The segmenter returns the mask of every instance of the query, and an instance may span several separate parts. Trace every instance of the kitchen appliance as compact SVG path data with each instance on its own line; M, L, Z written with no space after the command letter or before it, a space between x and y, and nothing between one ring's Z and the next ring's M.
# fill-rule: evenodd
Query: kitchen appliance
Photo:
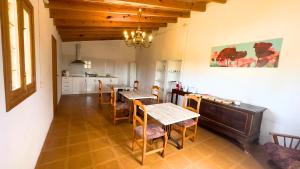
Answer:
M84 64L86 63L80 59L80 50L81 46L78 42L77 44L75 44L76 51L75 60L70 63L73 64L81 64L79 65Z
M68 70L62 70L62 76L67 77L70 75Z

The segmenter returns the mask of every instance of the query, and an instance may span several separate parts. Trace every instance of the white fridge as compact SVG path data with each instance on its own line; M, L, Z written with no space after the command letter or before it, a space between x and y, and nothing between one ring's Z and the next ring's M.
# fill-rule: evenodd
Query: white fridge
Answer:
M135 79L136 80L137 80L136 77L137 79L136 68L136 63L134 62L130 62L129 65L129 69L128 74L129 72L128 78L129 76L128 81L128 85L132 87L133 87Z

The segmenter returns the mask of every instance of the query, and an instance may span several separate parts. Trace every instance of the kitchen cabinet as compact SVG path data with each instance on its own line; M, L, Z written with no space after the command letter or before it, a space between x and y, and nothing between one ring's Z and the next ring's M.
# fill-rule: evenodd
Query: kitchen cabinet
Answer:
M86 86L86 78L84 77L72 77L73 81L72 79L73 85L72 83L73 89L72 95L73 94L82 94L87 93Z
M86 92L89 93L96 93L98 88L98 82L96 78L86 78Z
M73 85L72 78L70 77L62 77L62 92L63 96L65 94L72 94L73 90L73 88L72 83Z
M108 85L112 84L113 85L117 85L118 83L118 78L102 77L62 77L62 93L63 95L72 94L81 94L94 93L98 93L99 84L98 81L100 79L109 93L109 90Z

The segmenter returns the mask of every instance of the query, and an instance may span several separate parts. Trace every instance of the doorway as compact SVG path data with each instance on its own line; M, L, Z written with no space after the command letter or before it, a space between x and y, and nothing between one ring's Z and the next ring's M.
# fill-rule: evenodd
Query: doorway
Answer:
M57 43L55 38L52 34L52 77L53 93L53 109L54 113L56 112L57 102L57 75L58 77L57 72Z

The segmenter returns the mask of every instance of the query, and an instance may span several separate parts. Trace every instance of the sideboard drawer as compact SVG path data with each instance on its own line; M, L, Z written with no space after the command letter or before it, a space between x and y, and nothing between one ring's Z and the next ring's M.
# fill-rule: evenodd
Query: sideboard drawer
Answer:
M236 110L229 108L223 107L219 107L215 110L221 115L221 121L223 124L232 128L243 133L244 134L246 134L248 121L248 114L244 112L237 110Z
M222 121L223 117L222 119L222 115L218 110L217 112L217 107L213 104L211 103L205 104L204 105L202 101L201 103L200 110L200 115L209 119L216 121Z

